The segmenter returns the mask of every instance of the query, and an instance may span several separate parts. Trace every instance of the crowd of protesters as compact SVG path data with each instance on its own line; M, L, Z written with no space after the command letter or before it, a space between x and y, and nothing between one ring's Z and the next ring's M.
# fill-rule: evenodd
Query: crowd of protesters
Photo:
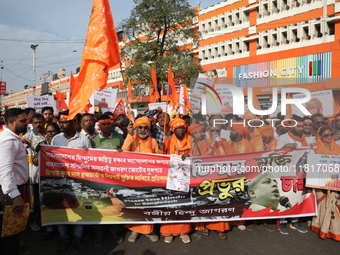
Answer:
M0 155L5 159L0 162L0 206L2 211L4 205L13 204L15 213L21 214L24 205L23 186L29 181L33 188L35 197L39 197L39 167L38 154L41 144L79 148L96 148L110 150L176 155L180 155L183 159L193 156L211 156L268 151L278 149L294 149L306 147L313 148L317 154L340 155L340 114L328 119L321 114L315 114L310 117L293 116L296 125L283 121L284 116L278 115L275 122L267 120L269 116L248 116L252 121L252 127L244 126L244 120L233 114L204 116L200 114L182 115L174 111L170 114L163 112L161 108L145 111L132 120L121 114L115 117L112 112L89 114L77 114L73 120L68 120L68 110L55 115L52 107L44 107L41 113L36 113L33 108L21 109L13 108L1 113L0 126ZM227 239L227 232L234 226L252 231L258 224L270 232L276 230L264 220L260 222L250 221L183 223L165 223L155 228L155 224L112 224L109 228L109 235L114 243L122 243L121 229L126 228L131 231L127 241L132 243L138 240L139 235L145 235L153 242L157 242L162 235L165 243L171 243L176 235L185 243L191 242L190 235L196 229L206 236L211 231L215 231L222 240ZM321 190L317 190L318 216L312 219L310 226L322 238L330 237L340 242L340 229L339 192ZM51 225L43 228L42 239L47 240L58 231L60 244L56 253L65 254L67 247L71 242L82 253L87 252L87 247L82 241L84 230L84 225ZM289 235L287 226L302 233L309 231L301 225L298 218L278 220L280 233ZM10 254L18 254L20 234L0 239L2 247ZM97 225L90 229L95 236L94 246L100 247L103 243L104 233L103 225ZM29 225L33 231L41 230L40 214L37 210L29 219ZM25 144L33 151L34 170L29 175ZM329 187L340 188L340 178L335 173ZM258 182L248 189L249 197L255 200ZM252 210L260 210L267 207L258 200ZM106 192L113 203L117 201L112 192ZM274 181L268 185L278 185Z

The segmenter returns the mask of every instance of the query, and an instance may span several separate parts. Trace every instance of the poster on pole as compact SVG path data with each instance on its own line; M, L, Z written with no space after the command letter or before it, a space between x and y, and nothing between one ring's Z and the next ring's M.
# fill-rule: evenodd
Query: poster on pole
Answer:
M150 103L148 104L149 108L149 110L153 110L159 108L157 107L161 107L164 113L165 112L167 111L166 102L158 102L156 103Z
M116 103L117 93L118 89L106 88L102 90L97 89L89 99L92 106L89 112L94 113L94 112L96 108L100 108L102 113L109 111L113 111L115 107Z
M28 107L31 107L35 109L37 113L41 113L42 108L48 106L53 107L54 113L58 113L58 111L56 107L56 103L53 95L45 95L43 96L30 96L26 97L26 99Z

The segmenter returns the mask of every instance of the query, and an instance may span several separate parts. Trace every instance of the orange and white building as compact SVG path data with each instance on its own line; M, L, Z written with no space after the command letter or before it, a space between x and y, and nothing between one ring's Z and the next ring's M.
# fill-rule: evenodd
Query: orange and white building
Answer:
M340 70L340 3L336 0L270 0L266 1L246 0L228 0L199 11L199 29L202 35L198 50L199 56L202 60L201 65L208 75L226 76L230 84L242 87L257 87L255 90L260 99L269 99L263 95L271 94L271 86L289 86L306 88L310 91L319 91L332 88L334 97L338 97L340 88L339 84Z
M201 36L198 47L192 50L200 58L202 67L206 74L212 76L226 77L229 84L233 84L241 87L256 87L255 91L259 97L260 101L270 99L272 86L289 86L306 88L311 91L319 91L332 88L334 98L340 97L340 2L333 0L228 0L200 10L195 24L199 29ZM131 101L137 106L143 107L149 100L149 87L142 87L134 91L136 98ZM117 87L122 81L120 69L109 70L108 84ZM50 85L50 92L56 90L67 92L68 77L56 81L52 81ZM11 107L19 100L24 100L21 92L3 97L3 105ZM126 98L126 90L119 90L117 100ZM63 90L57 88L63 86ZM18 104L24 106L23 102Z

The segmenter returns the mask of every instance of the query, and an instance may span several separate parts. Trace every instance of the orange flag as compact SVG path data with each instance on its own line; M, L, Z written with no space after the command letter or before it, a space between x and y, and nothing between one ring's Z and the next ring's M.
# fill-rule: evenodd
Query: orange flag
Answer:
M168 100L170 100L171 101L173 106L177 105L178 103L177 97L177 93L174 80L174 75L172 71L171 64L169 64L168 73L168 91L167 96L168 94Z
M160 97L158 90L157 84L157 80L156 71L153 67L153 69L151 69L151 75L153 87L153 94L152 96L150 92L150 103L156 103L157 101Z
M122 78L123 81L119 83L118 88L120 90L124 90L125 88L124 84L125 78L125 73L122 71L121 70Z
M189 96L188 87L185 85L183 85L183 89L184 101L183 110L184 108L184 115L187 115L188 113L188 109L191 109L190 97Z
M58 111L66 110L69 109L64 99L64 98L59 91L56 91L55 95L56 94L57 103Z
M214 89L216 84L220 84L219 78L217 74L216 76L213 83L212 87L213 87Z
M128 80L128 98L129 98L133 99L134 95L133 97L132 89L132 85L130 80Z
M88 100L95 90L105 88L107 84L108 74L109 69L120 62L118 39L109 3L109 0L93 0L92 11L89 23L82 58L82 62L79 75L76 82L81 84L79 89L72 91L73 95L70 102L70 110L69 119L71 119L78 113L84 109Z
M123 101L122 98L115 108L115 110L113 112L114 117L116 117L120 114L122 114L126 115L125 108L125 106Z

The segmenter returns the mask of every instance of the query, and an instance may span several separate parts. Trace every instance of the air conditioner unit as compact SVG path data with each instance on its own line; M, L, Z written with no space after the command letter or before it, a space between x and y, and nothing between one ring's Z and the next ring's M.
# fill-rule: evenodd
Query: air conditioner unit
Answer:
M312 39L316 38L316 34L313 34L312 38L314 38Z
M273 10L273 13L279 13L279 9L277 8L273 8L272 12Z

